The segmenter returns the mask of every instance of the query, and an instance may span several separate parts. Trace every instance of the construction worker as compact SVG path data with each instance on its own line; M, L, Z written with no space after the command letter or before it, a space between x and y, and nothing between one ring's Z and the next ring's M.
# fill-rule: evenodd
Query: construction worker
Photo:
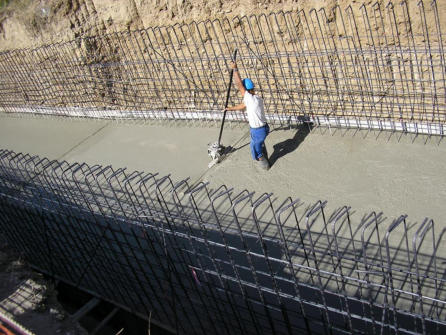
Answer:
M252 157L262 169L268 170L270 167L267 156L264 142L269 132L269 128L265 116L263 99L259 96L255 94L253 82L248 77L242 80L238 71L237 65L234 61L231 66L234 72L234 81L243 99L243 103L235 106L226 108L227 111L237 111L246 109L250 130L251 139L250 146Z

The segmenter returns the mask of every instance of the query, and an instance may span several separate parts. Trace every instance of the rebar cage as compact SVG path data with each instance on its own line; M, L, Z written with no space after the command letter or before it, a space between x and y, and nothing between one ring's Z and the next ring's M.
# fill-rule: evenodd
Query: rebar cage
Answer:
M278 200L268 193L258 196L247 190L237 193L224 185L214 188L205 183L191 185L188 179L175 182L168 176L87 164L52 160L6 150L0 150L0 231L26 258L38 270L60 279L143 317L152 319L178 333L301 334L444 334L446 310L444 227L438 228L430 218L415 225L404 215L390 221L381 213L371 213L361 216L349 207L342 207L329 214L323 201L307 205L297 199Z
M252 77L259 93L264 97L269 122L287 123L307 121L322 125L371 128L443 135L446 117L445 59L442 38L442 23L436 1L403 2L343 7L338 6L305 12L303 10L211 20L80 38L69 42L51 44L33 49L12 50L0 53L0 109L9 113L56 115L75 117L125 118L220 119L225 95L230 57L236 47L239 51L239 65L243 75ZM244 114L233 112L228 115L229 120L245 120ZM238 101L239 97L233 91L232 102Z

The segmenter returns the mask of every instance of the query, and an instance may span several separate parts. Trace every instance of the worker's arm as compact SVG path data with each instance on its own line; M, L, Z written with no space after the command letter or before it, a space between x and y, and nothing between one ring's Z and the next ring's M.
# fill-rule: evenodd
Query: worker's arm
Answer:
M234 80L235 84L239 90L241 94L241 95L243 98L246 90L243 85L240 75L238 70L237 65L234 61L231 65L232 68L234 72L233 74L234 76Z
M246 108L246 105L243 103L241 103L241 104L230 107L227 107L226 110L229 111L237 111L242 110Z

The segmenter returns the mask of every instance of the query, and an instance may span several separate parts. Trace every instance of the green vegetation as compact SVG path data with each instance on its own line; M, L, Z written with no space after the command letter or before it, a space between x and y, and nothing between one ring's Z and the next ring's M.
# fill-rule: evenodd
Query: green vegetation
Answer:
M0 0L0 10L4 9L10 2L12 0Z

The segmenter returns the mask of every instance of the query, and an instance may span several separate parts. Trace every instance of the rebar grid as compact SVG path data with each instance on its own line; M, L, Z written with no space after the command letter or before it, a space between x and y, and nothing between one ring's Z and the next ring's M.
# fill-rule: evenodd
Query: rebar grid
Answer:
M0 149L0 230L14 247L21 251L29 262L38 270L88 291L146 318L150 315L159 322L180 333L228 333L259 334L266 333L351 334L442 334L445 330L446 279L444 238L445 228L438 228L430 218L419 224L413 224L403 215L388 224L382 213L371 213L360 218L350 207L339 208L332 213L326 212L326 202L319 201L309 206L290 198L280 202L270 194L255 195L247 190L237 194L225 185L212 189L206 182L192 185L188 179L176 183L168 176L101 166L53 160Z
M74 117L126 118L219 119L224 100L230 56L236 47L239 51L239 64L243 75L252 77L265 101L269 122L292 123L305 121L343 127L361 127L426 133L443 135L446 116L446 72L441 21L436 1L402 2L394 5L391 1L385 6L378 3L353 7L284 12L220 19L156 27L130 32L126 31L43 46L35 49L14 50L0 53L0 108L5 112L69 116ZM227 117L232 120L246 120L242 113L232 112ZM234 103L240 100L234 89L232 97Z

